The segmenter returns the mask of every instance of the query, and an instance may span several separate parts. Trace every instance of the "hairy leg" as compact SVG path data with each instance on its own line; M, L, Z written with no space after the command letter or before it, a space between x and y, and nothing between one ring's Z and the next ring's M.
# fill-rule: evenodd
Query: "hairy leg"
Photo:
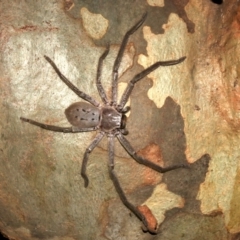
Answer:
M125 149L132 158L140 164L142 164L160 173L164 173L175 169L182 168L188 168L188 166L183 164L175 165L167 167L164 168L142 157L136 154L135 150L133 148L128 141L122 134L121 131L117 136L118 139L120 143Z
M162 62L162 61L157 62L141 72L133 77L133 78L128 84L122 96L119 104L118 107L119 110L123 109L123 108L128 100L129 96L130 96L135 84L136 83L155 70L159 67L162 66L169 66L178 64L184 61L186 57L182 57L182 58L176 60L166 61Z
M99 132L97 136L96 136L92 142L87 148L84 154L83 161L82 160L81 174L82 178L83 176L84 182L84 186L87 187L89 182L86 172L86 168L88 160L88 157L89 155L93 150L99 143L101 141L105 134L104 132Z
M104 89L103 88L101 81L102 66L103 62L103 61L106 57L109 52L109 44L106 49L99 59L97 71L96 84L99 94L104 104L108 104L108 100Z
M114 136L108 136L109 148L108 150L109 154L109 162L108 166L109 170L109 174L116 190L121 200L125 206L141 220L146 227L148 226L147 222L144 216L133 204L128 201L123 190L124 189L122 189L117 176L114 170Z
M69 133L73 133L84 132L93 131L97 129L96 127L88 128L84 128L80 129L72 127L62 127L51 125L46 124L35 121L27 118L21 117L20 118L21 120L25 122L27 122L31 124L39 127L46 130L57 132Z
M118 76L118 71L123 55L125 49L129 38L143 23L145 21L147 14L145 13L142 17L132 28L128 30L123 39L119 50L118 54L114 63L112 77L112 101L113 105L116 105L117 97L117 92L118 90L117 86Z
M50 64L58 75L61 80L75 93L81 98L87 101L93 105L97 107L98 105L99 107L99 102L95 100L90 96L81 91L65 77L60 71L56 65L48 56L44 56L45 58Z

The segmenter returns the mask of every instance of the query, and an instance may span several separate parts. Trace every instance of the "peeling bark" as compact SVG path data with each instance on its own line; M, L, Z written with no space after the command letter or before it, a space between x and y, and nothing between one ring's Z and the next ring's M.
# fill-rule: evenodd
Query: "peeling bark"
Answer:
M1 1L0 6L0 40L1 44L0 89L1 116L0 121L0 231L12 239L30 240L45 239L132 239L190 239L229 240L238 239L240 232L239 156L240 96L238 59L240 55L239 40L240 4L235 0L225 1L221 4L214 1L184 0L152 1L76 1L70 0L44 1ZM142 232L139 220L129 212L121 202L107 173L107 144L104 140L91 154L87 170L90 182L89 187L85 189L79 173L84 152L96 133L65 134L49 132L20 122L19 116L27 117L49 124L69 126L63 112L71 103L78 102L79 98L60 81L43 56L48 55L68 78L83 91L99 100L95 83L98 59L110 41L110 52L103 64L103 84L107 94L111 93L111 76L112 66L124 33L141 17L144 12L148 12L148 17L142 28L130 39L120 69L120 88L121 92L133 76L155 62L176 59L187 55L185 62L175 66L159 68L137 84L130 99L131 112L126 126L130 133L127 137L138 153L163 166L180 163L189 163L191 168L177 170L161 175L135 163L120 146L116 145L115 157L116 163L115 168L128 199L136 205L146 210L153 227L158 224L159 234L155 236Z

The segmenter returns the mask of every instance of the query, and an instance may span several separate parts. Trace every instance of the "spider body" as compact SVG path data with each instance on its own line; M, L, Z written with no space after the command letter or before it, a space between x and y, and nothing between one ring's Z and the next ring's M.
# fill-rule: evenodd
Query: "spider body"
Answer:
M46 130L65 133L75 133L93 131L99 131L84 153L81 170L81 175L84 180L84 186L87 187L89 182L86 170L89 155L105 135L108 139L108 164L109 174L112 180L116 190L125 206L135 214L143 223L149 232L155 233L157 229L149 227L148 220L138 208L128 201L120 184L114 169L114 138L116 137L122 146L135 161L148 167L160 173L162 173L176 169L188 167L186 165L180 164L167 167L162 167L138 155L127 139L123 136L129 132L126 129L126 124L127 118L125 114L130 108L129 106L125 107L126 104L136 83L143 78L156 69L161 66L169 66L178 64L184 61L186 57L182 57L176 60L164 61L157 62L133 77L128 84L119 102L117 102L118 78L118 71L129 37L142 25L146 17L145 13L142 18L126 33L123 39L117 56L113 66L112 77L112 90L111 99L109 100L101 83L101 74L103 61L109 52L109 45L99 59L97 70L96 85L103 104L101 104L90 96L80 90L67 79L60 71L52 60L48 57L44 56L47 61L48 61L62 81L85 102L77 102L72 104L64 111L67 119L71 125L70 127L62 127L41 123L27 118L21 117L21 120L42 128Z
M117 111L114 107L110 106L95 107L88 103L84 102L77 102L72 104L65 110L65 114L67 119L71 125L75 127L76 131L79 129L92 127L96 127L98 129L107 133L110 133L115 130L124 130L125 126L124 121L126 118L125 114L121 114L123 113Z
M122 122L123 114L117 111L117 110L112 107L111 107L106 106L102 108L102 116L100 125L100 129L106 132L106 133L110 133L114 131L115 130L120 130L122 125Z
M83 102L77 102L72 104L65 110L65 114L68 121L72 126L76 127L76 129L86 128L93 127L98 127L101 119L101 112L99 108L91 105L89 103Z

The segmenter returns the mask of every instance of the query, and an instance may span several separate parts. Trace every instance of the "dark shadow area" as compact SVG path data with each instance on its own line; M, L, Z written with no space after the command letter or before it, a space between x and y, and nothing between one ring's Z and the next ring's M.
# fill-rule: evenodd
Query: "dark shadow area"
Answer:
M218 4L222 4L223 2L223 0L211 0L213 3Z
M10 239L6 238L0 231L0 240L8 240Z

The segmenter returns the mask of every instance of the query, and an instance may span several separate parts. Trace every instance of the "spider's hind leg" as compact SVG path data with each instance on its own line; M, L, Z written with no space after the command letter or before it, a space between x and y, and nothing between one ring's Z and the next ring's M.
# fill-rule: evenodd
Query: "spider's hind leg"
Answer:
M64 76L53 61L47 56L44 56L44 57L49 63L55 71L61 80L77 95L81 98L88 102L97 107L101 104L100 103L87 94L83 92L80 90Z
M87 187L89 182L86 172L86 168L88 160L88 157L89 155L93 150L99 143L101 141L105 134L104 132L100 132L94 139L90 145L89 145L85 151L84 156L82 163L81 171L81 175L84 180L84 186Z
M23 121L39 127L43 129L56 132L69 133L85 132L92 131L96 130L96 127L88 128L84 128L78 129L71 126L72 127L62 127L51 125L50 125L43 123L38 122L31 119L26 118L22 117L19 118Z

